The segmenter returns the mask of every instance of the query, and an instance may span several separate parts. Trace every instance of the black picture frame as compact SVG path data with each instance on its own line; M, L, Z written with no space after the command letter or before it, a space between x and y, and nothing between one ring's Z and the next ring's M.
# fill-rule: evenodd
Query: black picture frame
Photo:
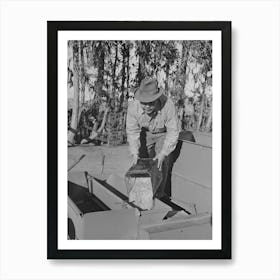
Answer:
M179 22L163 21L123 22L83 21L47 21L47 90L48 94L47 105L48 121L47 125L48 157L47 169L48 174L47 205L47 258L50 259L231 259L231 21L204 21L197 22L193 21ZM222 75L221 79L222 83L222 106L221 110L222 122L222 156L221 160L222 166L221 174L222 190L222 216L221 237L222 243L221 250L109 250L59 250L58 247L58 186L58 77L58 31L65 31L72 30L78 31L87 30L108 30L112 31L117 30L194 30L216 30L221 31L222 37Z

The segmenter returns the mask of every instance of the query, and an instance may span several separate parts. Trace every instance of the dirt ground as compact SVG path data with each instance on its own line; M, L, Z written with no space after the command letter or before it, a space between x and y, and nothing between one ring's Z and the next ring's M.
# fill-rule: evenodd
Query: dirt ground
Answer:
M74 163L83 155L85 156L78 164L69 171L68 176L72 179L77 183L84 185L82 182L83 181L83 177L81 178L81 182L79 182L79 178L81 173L86 171L90 174L98 178L103 179L107 179L110 175L115 174L123 178L124 178L125 174L131 165L131 159L129 155L128 149L128 145L114 146L101 146L87 145L89 146L84 146L68 147L68 169Z

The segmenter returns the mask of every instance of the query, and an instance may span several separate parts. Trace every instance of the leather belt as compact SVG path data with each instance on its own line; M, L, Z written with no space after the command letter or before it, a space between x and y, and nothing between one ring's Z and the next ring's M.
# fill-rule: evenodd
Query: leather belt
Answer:
M151 134L155 134L164 133L167 131L166 128L167 127L160 128L154 129L156 130L151 131L147 128L145 126L144 130L150 132Z

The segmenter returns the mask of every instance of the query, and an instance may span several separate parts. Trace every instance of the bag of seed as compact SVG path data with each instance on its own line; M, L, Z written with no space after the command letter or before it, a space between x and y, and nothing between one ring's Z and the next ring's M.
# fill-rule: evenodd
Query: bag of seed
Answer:
M142 158L138 160L137 164L133 165L128 171L125 176L125 180L129 199L129 201L134 203L137 206L144 210L149 210L153 208L154 204L153 198L155 194L162 179L162 173L158 169L156 163L153 159L147 158Z
M133 203L137 206L144 210L150 210L152 209L154 205L153 196L153 191L152 187L151 178L149 177L139 177L135 178L133 186L129 193L129 202Z

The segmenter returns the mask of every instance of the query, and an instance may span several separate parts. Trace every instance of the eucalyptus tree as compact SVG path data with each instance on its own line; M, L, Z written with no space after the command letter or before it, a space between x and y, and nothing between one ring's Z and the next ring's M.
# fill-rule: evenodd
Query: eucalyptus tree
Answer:
M162 41L162 50L161 52L164 63L163 66L165 73L165 91L167 95L169 92L169 80L170 70L175 61L177 60L178 56L178 51L175 45L175 41Z
M113 44L115 50L114 51L114 55L115 53L114 59L112 73L112 94L113 94L112 98L116 97L114 95L116 94L114 94L117 88L118 87L117 82L116 72L119 60L118 56L119 46L119 41L114 41Z
M192 41L191 48L192 57L196 60L196 65L193 70L194 76L196 81L198 92L200 96L200 111L198 117L196 129L199 130L210 130L212 119L212 98L209 103L209 98L206 94L206 86L212 86L212 79L211 75L212 65L212 41ZM203 117L205 120L206 126L202 127Z
M147 75L148 77L147 65L149 64L151 52L152 50L151 45L151 41L136 41L136 54L138 57L138 67L136 77L136 83L139 84Z
M121 44L122 65L121 72L121 98L120 103L122 104L123 101L125 96L128 98L129 80L129 69L129 54L130 42L128 41L122 41ZM126 94L125 91L125 82L126 84Z
M110 51L109 45L109 41L87 41L87 59L88 63L87 64L91 71L90 72L96 74L91 74L92 78L94 77L91 82L91 86L94 90L95 93L94 98L96 102L99 102L102 95L103 94L104 80L106 69L105 70L106 65L105 60L108 55L109 49Z
M79 53L79 42L77 41L72 41L74 42L70 42L72 49L73 59L73 79L72 77L73 82L74 94L73 101L72 114L70 126L70 130L68 130L68 140L71 144L72 143L74 142L75 130L77 129L79 118L79 78L80 74Z

